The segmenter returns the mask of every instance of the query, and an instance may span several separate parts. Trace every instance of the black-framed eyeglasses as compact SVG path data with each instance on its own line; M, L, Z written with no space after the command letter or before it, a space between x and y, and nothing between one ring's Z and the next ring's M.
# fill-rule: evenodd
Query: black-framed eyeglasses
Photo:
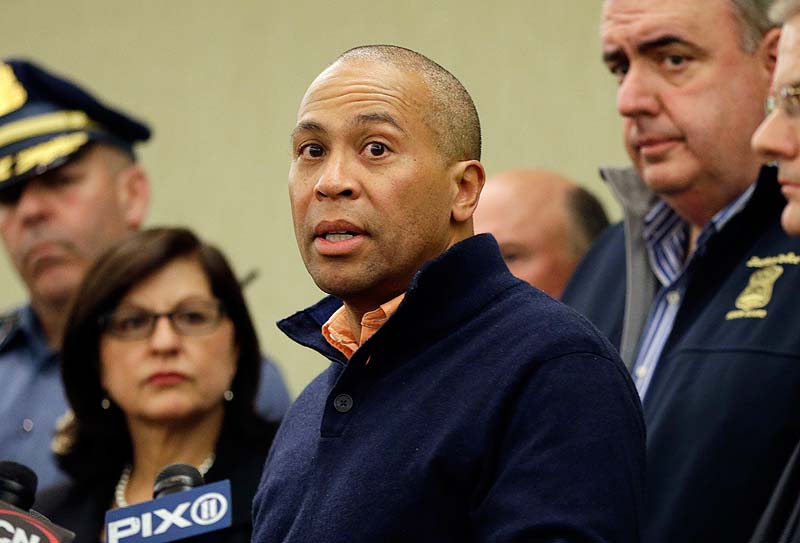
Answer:
M777 109L782 109L788 116L793 118L800 117L800 82L785 85L780 88L777 93L771 94L765 99L765 113L768 116Z
M123 306L100 318L98 322L104 332L118 339L131 341L149 338L154 331L157 321L162 317L166 317L175 332L182 335L189 336L206 334L215 330L219 325L225 313L223 305L218 300L192 300L179 303L172 311L158 313L134 306Z

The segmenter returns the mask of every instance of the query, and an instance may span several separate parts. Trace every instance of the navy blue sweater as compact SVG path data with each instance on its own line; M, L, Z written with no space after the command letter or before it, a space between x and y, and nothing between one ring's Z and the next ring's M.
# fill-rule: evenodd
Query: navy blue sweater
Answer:
M374 336L364 343L348 363L322 338L320 326L341 303L331 298L278 324L287 335L329 357L333 364L308 386L289 410L271 451L254 504L254 543L512 541L637 543L644 470L644 429L638 397L627 373L610 344L584 318L508 273L492 236L483 235L464 240L417 273L400 307Z

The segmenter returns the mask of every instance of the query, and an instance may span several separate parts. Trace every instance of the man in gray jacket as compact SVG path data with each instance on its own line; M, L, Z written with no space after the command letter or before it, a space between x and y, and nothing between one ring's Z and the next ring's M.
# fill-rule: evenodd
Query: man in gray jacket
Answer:
M762 160L750 147L750 138L763 117L762 105L769 89L779 33L766 17L766 0L605 0L601 25L603 60L618 81L617 108L623 119L625 145L635 168L602 172L625 209L625 220L602 236L579 267L563 298L586 315L617 344L642 397L648 431L648 466L643 541L653 542L747 541L799 436L797 392L800 388L800 336L785 333L786 322L797 322L800 312L792 294L800 276L800 242L784 235L778 219L785 204L772 167L762 167Z

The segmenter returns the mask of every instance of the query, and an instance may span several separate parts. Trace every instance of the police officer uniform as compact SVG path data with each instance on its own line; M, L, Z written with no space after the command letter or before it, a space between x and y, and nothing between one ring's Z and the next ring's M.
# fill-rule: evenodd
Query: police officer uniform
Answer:
M32 308L28 305L0 317L0 379L3 389L0 400L0 458L19 462L32 467L39 477L40 485L57 481L63 477L55 466L49 444L56 420L67 409L61 382L58 355L49 346Z

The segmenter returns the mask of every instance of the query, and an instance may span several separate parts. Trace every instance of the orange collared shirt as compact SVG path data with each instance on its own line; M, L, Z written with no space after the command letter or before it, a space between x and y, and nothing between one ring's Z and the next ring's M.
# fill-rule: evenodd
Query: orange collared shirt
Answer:
M396 310L404 298L405 292L397 297L381 305L376 309L364 314L361 321L361 333L358 339L354 336L349 323L344 305L331 315L327 322L322 327L322 333L328 343L345 355L348 361L359 347L371 337L388 319Z

